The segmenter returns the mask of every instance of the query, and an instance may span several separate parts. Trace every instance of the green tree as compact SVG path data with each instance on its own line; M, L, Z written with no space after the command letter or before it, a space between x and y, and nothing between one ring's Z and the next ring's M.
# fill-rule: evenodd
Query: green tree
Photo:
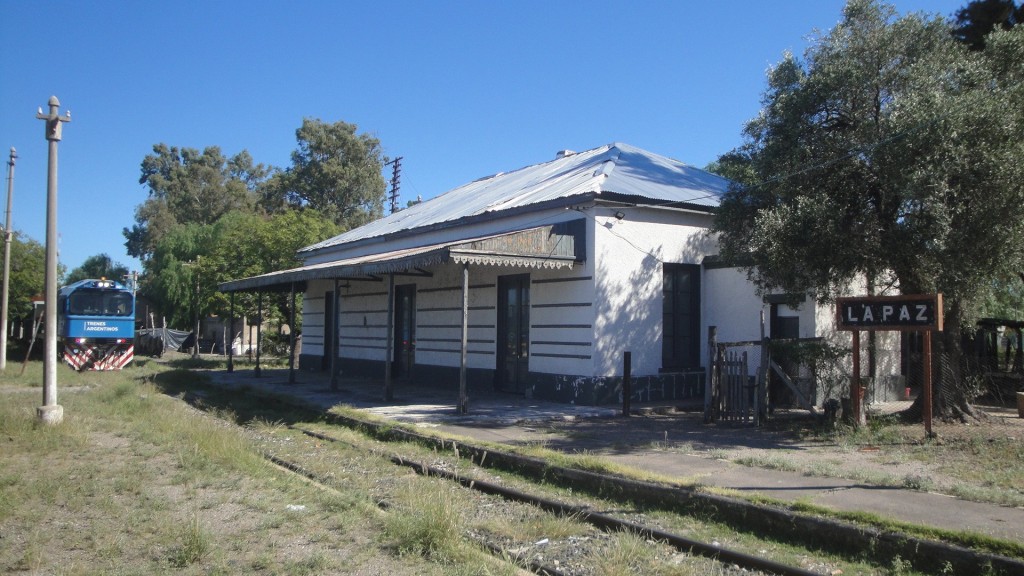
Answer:
M122 282L124 277L129 274L128 267L119 262L114 262L109 255L105 253L101 253L90 257L85 260L82 265L70 271L64 281L64 284L70 284L81 280L90 279L106 278Z
M918 15L897 18L893 7L866 0L849 1L842 20L831 32L814 40L803 61L789 55L769 72L762 113L745 127L746 143L729 158L751 172L753 182L733 188L725 197L716 220L723 256L736 262L751 262L750 275L762 289L814 294L823 303L850 289L858 279L867 279L869 291L895 285L904 293L945 293L946 327L938 347L946 359L934 405L936 415L961 417L972 413L969 391L958 375L961 329L969 327L993 279L1010 274L1024 263L1020 242L1024 221L1018 217L1023 200L1020 101L1024 43L1018 29L991 37L989 51L970 53L952 38L947 22Z
M9 309L8 317L12 320L32 314L32 298L37 297L42 297L45 287L45 247L40 243L26 236L22 232L14 231L12 235L11 247L9 293L8 305ZM63 267L59 267L58 274L62 274Z
M151 256L144 264L146 269L140 283L140 293L154 303L166 316L170 325L182 329L192 329L196 313L203 317L210 312L211 305L209 296L215 289L216 279L208 269L209 264L203 260L216 238L216 227L212 224L189 223L177 225L164 233L154 246Z
M986 44L985 38L996 29L1008 30L1024 21L1024 4L1017 6L1013 0L975 0L970 2L956 13L953 33L955 38L969 46L973 50L983 50ZM982 314L987 317L1010 319L1018 319L1024 310L1023 288L1024 274L1017 274L1014 278L997 280L992 283L994 288L991 298L985 304Z
M292 154L292 166L274 176L263 197L263 207L270 212L279 212L289 207L307 207L316 210L345 229L353 228L383 216L385 182L381 171L386 161L379 140L367 134L356 134L357 126L341 121L331 124L315 119L306 118L296 133L298 148Z
M229 212L212 224L191 223L174 227L156 244L152 257L147 261L142 293L153 301L166 314L171 325L191 329L197 311L202 318L208 315L227 316L230 311L229 297L218 290L218 284L228 280L249 277L301 265L295 254L300 247L318 242L338 233L337 225L312 210L290 210L276 215L262 215L244 211ZM286 297L278 295L272 299L264 298L264 316L271 321L279 322L286 319L289 303ZM236 316L255 317L257 310L256 294L241 294L236 297Z
M171 147L161 143L153 147L153 153L142 160L140 182L149 188L149 197L136 208L135 225L123 230L129 255L145 260L150 257L160 239L178 224L211 224L225 214L234 210L252 210L261 189L272 170L254 162L248 152L244 151L230 158L225 157L217 146L208 147L201 152L195 149Z
M300 266L301 262L296 255L298 249L336 235L339 231L338 226L314 210L301 210L295 209L272 215L262 215L238 212L227 215L217 223L215 247L208 260L210 275L221 281L248 277ZM290 303L287 294L276 294L264 299L264 315L279 322L287 321ZM236 315L254 317L257 310L256 295L240 294L236 296ZM226 316L229 312L228 295L217 292L212 294L211 311Z
M1017 6L1013 0L975 0L970 2L956 13L953 34L958 40L970 46L972 50L984 50L986 36L996 29L1008 30L1018 24L1024 22L1024 4Z

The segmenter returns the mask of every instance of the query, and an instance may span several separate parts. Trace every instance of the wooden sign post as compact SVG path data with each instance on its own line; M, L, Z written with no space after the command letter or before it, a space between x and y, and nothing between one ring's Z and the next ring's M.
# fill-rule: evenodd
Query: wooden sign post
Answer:
M932 405L931 332L943 330L943 317L942 294L923 295L847 297L837 298L837 329L851 331L853 340L853 373L851 385L851 399L853 418L857 425L864 425L863 402L864 392L860 379L860 331L923 331L923 416L926 434L932 437Z

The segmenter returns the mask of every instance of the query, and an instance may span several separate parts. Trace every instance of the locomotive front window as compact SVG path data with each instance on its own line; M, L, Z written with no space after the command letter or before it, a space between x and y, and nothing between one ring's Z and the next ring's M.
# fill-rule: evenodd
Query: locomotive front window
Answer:
M80 290L71 294L68 301L68 313L72 315L113 316L129 316L133 315L131 294L120 292L113 292L89 290Z
M123 293L111 293L105 294L105 306L106 314L120 316L131 316L134 312L132 309L132 298L130 294Z

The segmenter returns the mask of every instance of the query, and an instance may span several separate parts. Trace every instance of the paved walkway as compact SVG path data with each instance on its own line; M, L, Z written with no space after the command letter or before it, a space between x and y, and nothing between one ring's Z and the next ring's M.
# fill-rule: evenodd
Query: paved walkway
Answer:
M839 510L872 512L880 516L921 525L976 532L1016 542L1024 542L1024 509L971 502L933 493L867 485L842 479L806 476L801 473L752 468L717 459L691 455L660 449L646 418L621 418L621 407L576 406L528 399L518 395L474 392L469 396L469 415L455 414L457 392L395 384L393 403L383 403L381 381L342 379L336 392L330 390L329 381L322 373L296 373L296 383L288 384L288 370L264 370L258 379L250 369L233 372L210 371L213 383L228 387L246 387L295 397L325 410L340 403L386 418L488 442L511 444L534 443L565 452L586 452L626 466L672 478L769 496L780 500L809 502ZM756 435L758 447L773 447L772 434L750 428L705 426L699 413L673 417L670 430L664 430L665 437L708 446L746 443ZM548 426L553 421L571 421L571 426ZM651 409L651 405L634 405L634 409Z

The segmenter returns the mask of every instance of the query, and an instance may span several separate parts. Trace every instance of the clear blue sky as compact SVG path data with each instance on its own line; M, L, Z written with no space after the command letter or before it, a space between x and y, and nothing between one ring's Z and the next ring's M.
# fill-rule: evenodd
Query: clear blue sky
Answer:
M218 145L227 156L248 149L256 162L287 168L303 117L349 122L380 139L388 157L404 156L400 204L419 195L427 199L479 177L549 160L560 149L585 150L618 140L701 167L741 143L742 125L757 114L767 68L788 50L801 55L813 31L827 31L840 19L843 0L621 1L363 1L177 0L173 2L0 0L0 153L4 165L0 207L6 198L8 148L17 148L12 227L43 243L45 236L47 142L35 111L54 94L72 115L59 148L59 257L69 270L99 252L138 270L140 264L126 255L122 229L133 224L135 207L146 199L147 189L138 183L141 161L156 143L196 148ZM897 11L951 15L968 0L894 0Z

